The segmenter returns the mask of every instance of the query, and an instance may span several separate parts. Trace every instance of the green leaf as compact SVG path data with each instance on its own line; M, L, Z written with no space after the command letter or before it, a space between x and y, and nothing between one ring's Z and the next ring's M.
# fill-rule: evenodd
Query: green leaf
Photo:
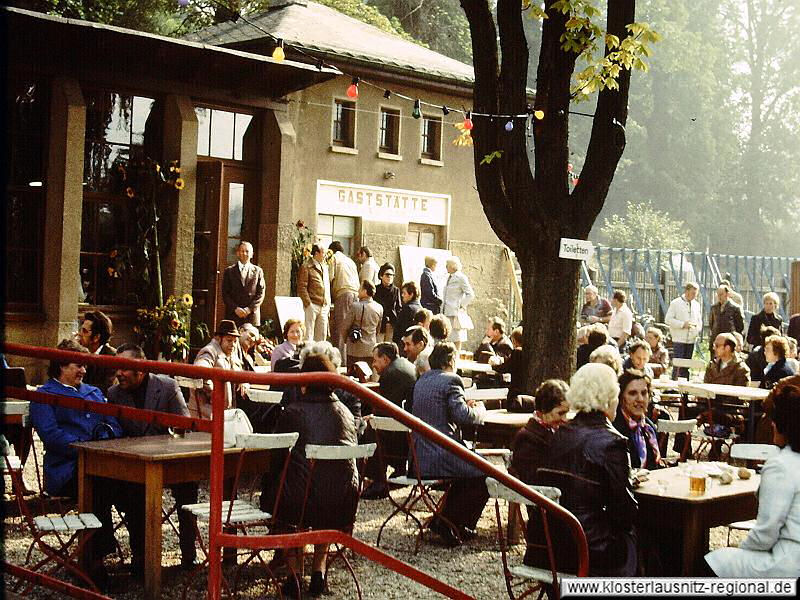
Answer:
M503 151L501 150L497 150L493 152L484 156L480 163L482 165L486 164L490 164L494 159L502 157Z

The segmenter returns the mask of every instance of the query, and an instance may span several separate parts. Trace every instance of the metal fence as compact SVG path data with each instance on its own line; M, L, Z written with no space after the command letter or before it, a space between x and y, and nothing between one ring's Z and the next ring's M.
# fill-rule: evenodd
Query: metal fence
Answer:
M741 256L703 252L685 252L645 249L611 248L597 245L592 258L582 270L583 284L594 283L604 294L611 295L616 288L627 292L631 309L640 314L650 313L657 321L663 322L670 301L682 293L686 282L696 282L700 288L699 298L707 318L711 307L716 301L715 293L720 281L727 279L735 291L742 295L746 320L762 309L762 294L772 291L781 299L781 313L785 314L791 291L791 264L799 258L790 257Z

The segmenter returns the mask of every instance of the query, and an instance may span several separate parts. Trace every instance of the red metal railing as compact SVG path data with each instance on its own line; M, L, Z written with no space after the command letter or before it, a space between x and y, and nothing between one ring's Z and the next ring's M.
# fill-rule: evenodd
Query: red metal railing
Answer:
M63 405L90 411L196 430L210 431L212 438L210 466L209 565L209 599L220 599L221 573L221 553L223 547L256 548L296 547L304 544L334 542L346 545L368 558L454 599L471 597L374 548L338 531L316 531L294 534L262 536L236 536L222 532L222 513L224 411L225 405L224 382L287 386L292 385L327 384L353 393L382 413L397 420L528 499L568 525L577 549L577 576L588 576L588 544L580 522L571 512L528 488L525 484L371 390L346 377L332 373L257 373L210 368L184 364L77 353L5 342L0 345L0 350L8 354L41 359L176 375L197 379L210 379L214 383L212 397L212 419L208 421L57 396L52 396L7 387L7 396L40 400L37 396L48 396Z
M49 588L62 593L70 597L85 600L111 600L109 597L84 588L78 587L58 579L49 576L45 574L33 571L4 561L0 561L0 571L8 575L30 582L31 584Z

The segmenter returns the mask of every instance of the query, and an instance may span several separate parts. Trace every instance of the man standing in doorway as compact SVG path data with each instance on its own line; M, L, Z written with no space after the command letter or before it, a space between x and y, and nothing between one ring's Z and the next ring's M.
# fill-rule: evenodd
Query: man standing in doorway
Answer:
M328 266L324 259L324 251L319 245L313 244L311 254L311 258L302 265L297 275L297 285L298 295L304 304L306 339L316 341L326 341L327 337L331 302L330 280Z
M332 295L334 307L331 322L331 343L340 350L342 363L346 364L347 353L346 348L347 327L348 323L347 317L353 305L357 300L357 296L360 285L358 271L354 261L344 254L341 242L337 240L332 242L328 248L334 253L331 262L332 275L331 279Z
M250 262L253 255L253 247L248 241L241 241L236 250L238 262L226 268L223 275L222 294L225 307L225 319L234 321L238 327L247 322L259 327L260 323L260 308L265 296L265 281L263 271L260 267Z
M101 311L87 311L76 335L76 341L89 350L90 353L101 355L116 356L116 349L109 344L113 328L110 318ZM88 365L83 379L84 383L98 387L106 397L108 390L116 381L116 369L102 367L94 365Z
M669 326L673 345L673 358L682 358L691 359L693 355L695 342L702 329L702 315L700 303L696 299L699 289L698 285L689 281L685 286L684 294L674 299L670 304L665 317L665 322ZM680 377L689 377L688 369L675 367L672 372L673 379Z

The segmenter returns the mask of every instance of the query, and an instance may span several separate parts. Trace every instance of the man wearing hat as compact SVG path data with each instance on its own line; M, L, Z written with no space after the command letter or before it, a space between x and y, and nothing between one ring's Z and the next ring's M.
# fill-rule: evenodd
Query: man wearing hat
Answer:
M200 350L194 362L198 366L211 367L232 370L240 370L238 363L233 360L233 350L240 335L233 320L220 320L212 341ZM211 400L212 384L210 380L205 380L202 388L191 390L189 405L190 415L194 417L211 418ZM230 383L225 383L225 409L233 407L233 393ZM247 392L248 384L240 384L240 391L244 396Z

